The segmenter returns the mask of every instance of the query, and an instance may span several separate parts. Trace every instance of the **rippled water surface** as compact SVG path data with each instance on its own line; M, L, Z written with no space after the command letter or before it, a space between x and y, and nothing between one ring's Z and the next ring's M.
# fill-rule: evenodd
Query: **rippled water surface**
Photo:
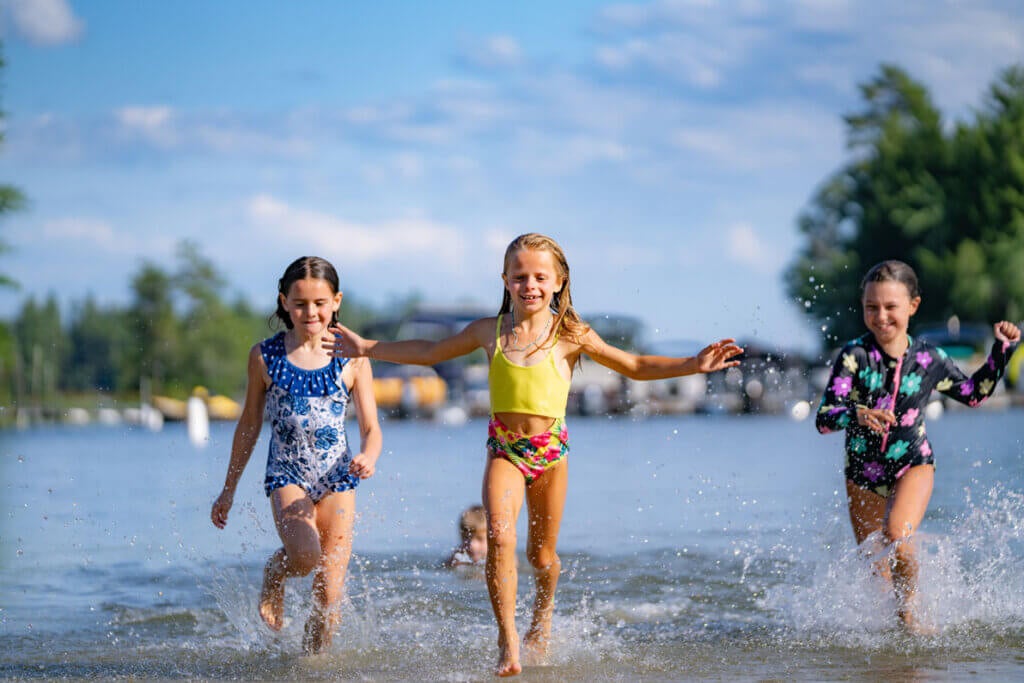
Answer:
M809 422L764 417L592 418L571 420L570 491L560 545L564 571L558 592L551 662L526 668L522 681L743 680L947 680L1024 678L1024 411L954 411L929 425L939 464L933 501L922 531L923 610L938 629L936 636L914 639L895 627L891 599L870 573L870 561L855 549L845 512L840 436L820 437ZM341 629L329 653L311 658L299 655L302 626L309 607L309 580L293 580L287 590L288 623L280 634L269 633L255 613L261 566L277 542L261 483L266 444L261 441L243 478L227 530L217 531L209 522L209 507L223 480L233 425L215 425L209 448L195 450L178 424L156 434L125 427L46 428L0 434L0 677L396 680L479 680L489 678L496 634L480 570L447 571L439 566L456 540L455 520L462 508L479 498L485 424L476 420L458 427L409 422L385 422L385 451L376 476L359 489L357 532ZM525 571L520 581L521 608L525 611L532 583Z

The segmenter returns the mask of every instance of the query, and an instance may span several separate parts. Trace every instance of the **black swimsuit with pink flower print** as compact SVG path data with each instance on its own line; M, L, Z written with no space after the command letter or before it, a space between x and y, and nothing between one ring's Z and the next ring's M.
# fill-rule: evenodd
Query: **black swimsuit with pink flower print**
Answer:
M933 452L925 433L924 410L933 389L959 402L974 407L992 394L1005 369L1013 345L996 340L986 362L970 377L960 370L944 351L922 340L909 338L909 347L901 358L892 358L883 351L870 332L844 345L836 359L816 417L816 428L822 434L846 429L846 477L861 487L887 497L897 479L913 465L934 464ZM896 421L887 431L881 434L859 424L855 415L857 406L894 410Z

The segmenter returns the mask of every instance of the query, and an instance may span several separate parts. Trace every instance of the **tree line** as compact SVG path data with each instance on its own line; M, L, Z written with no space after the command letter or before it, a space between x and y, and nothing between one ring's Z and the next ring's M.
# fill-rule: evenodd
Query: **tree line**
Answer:
M859 280L872 264L888 259L904 260L918 272L923 300L916 319L919 324L943 322L955 315L963 321L990 323L1005 318L1018 321L1024 317L1024 67L1017 65L1004 69L990 85L970 120L946 124L925 87L897 66L883 65L875 76L860 86L862 109L845 117L850 160L823 182L797 221L803 245L786 274L787 291L821 330L824 347L828 349L862 332Z
M230 291L222 274L195 244L186 241L178 244L175 268L169 269L145 261L130 278L131 300L127 305L101 305L90 294L63 312L53 293L41 301L29 296L13 319L0 325L0 397L4 406L59 406L63 397L103 392L120 397L135 397L141 392L186 398L196 386L204 386L211 392L237 397L244 392L249 346L281 327L273 316L274 301L257 310L241 296L226 301L222 293ZM346 295L344 318L358 329L375 314Z

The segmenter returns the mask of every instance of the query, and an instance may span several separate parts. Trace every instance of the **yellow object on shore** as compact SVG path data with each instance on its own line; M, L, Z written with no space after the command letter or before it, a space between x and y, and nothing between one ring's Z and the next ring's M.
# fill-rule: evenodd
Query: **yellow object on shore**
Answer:
M1024 344L1020 344L1017 348L1014 353L1010 358L1008 362L1007 375L1007 381L1011 386L1018 387L1021 380L1021 376L1024 371Z
M241 413L241 405L236 401L224 395L210 395L206 387L198 386L193 389L192 396L202 399L206 406L209 420L237 420ZM164 396L154 395L152 399L152 404L163 416L165 420L179 421L187 418L187 405L186 401Z

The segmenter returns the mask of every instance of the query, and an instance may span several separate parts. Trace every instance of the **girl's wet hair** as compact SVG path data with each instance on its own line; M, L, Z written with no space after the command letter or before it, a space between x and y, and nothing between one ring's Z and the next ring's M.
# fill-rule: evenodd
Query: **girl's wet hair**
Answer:
M552 305L554 309L555 323L552 327L552 335L564 331L571 339L578 340L590 329L582 320L572 305L570 285L570 270L564 251L552 238L538 233L527 233L517 237L506 248L503 265L503 273L507 273L512 256L517 252L523 250L546 251L552 254L557 272L562 281L561 290L553 295ZM505 288L499 314L512 312L511 294Z
M304 256L293 261L286 269L284 274L279 280L278 290L279 294L287 297L291 286L297 281L305 279L320 279L327 282L333 295L339 292L339 279L336 271L332 264L323 258L312 256ZM283 307L279 296L277 300L277 309L271 319L275 317L285 324L286 329L292 329L293 324L289 315ZM338 323L336 310L332 315L332 324Z
M892 281L904 284L908 291L911 299L919 297L920 293L918 279L914 270L907 264L898 260L887 260L874 265L864 277L861 283L861 293L865 291L867 285L872 282L887 282Z

